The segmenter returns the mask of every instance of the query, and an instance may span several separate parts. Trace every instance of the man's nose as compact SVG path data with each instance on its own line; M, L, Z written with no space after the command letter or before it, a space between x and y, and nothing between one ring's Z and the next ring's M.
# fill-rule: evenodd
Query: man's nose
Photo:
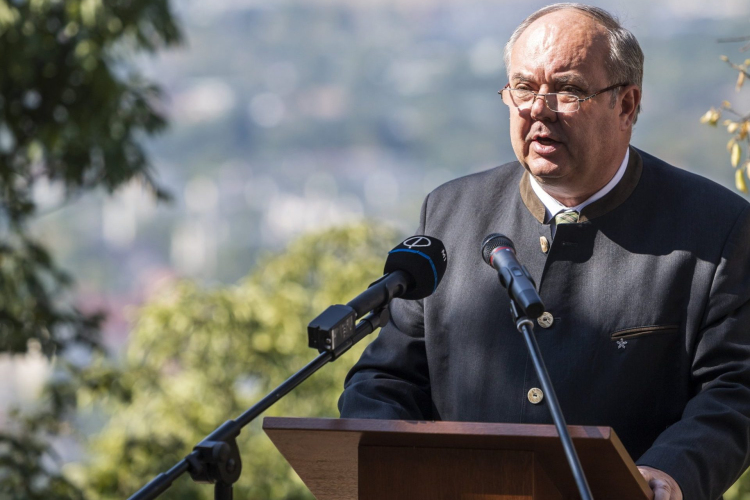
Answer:
M532 119L543 121L555 121L557 117L557 113L553 111L547 106L546 97L545 95L536 95L531 105L530 114Z

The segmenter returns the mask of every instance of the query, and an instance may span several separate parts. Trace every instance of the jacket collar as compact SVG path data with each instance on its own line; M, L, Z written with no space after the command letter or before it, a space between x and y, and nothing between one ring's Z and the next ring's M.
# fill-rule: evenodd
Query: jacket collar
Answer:
M612 190L600 199L583 208L579 218L579 222L584 222L604 215L621 205L632 193L637 185L641 176L643 165L642 158L636 149L630 146L630 158L624 176ZM546 210L544 205L533 190L530 183L528 171L524 171L519 185L521 197L525 205L532 215L541 223L545 223Z

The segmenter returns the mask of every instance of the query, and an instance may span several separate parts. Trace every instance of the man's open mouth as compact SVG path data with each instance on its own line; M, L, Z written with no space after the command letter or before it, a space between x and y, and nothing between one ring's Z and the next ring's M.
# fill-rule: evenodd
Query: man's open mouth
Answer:
M544 145L549 145L558 144L559 142L552 139L548 137L538 137L533 140Z

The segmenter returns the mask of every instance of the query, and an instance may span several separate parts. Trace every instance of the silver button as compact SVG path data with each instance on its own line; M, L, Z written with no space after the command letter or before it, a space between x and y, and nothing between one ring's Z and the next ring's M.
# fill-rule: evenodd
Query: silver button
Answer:
M541 403L544 397L543 391L538 388L533 388L528 391L527 397L529 401L533 404L537 404Z
M540 239L540 243L541 249L544 254L547 254L549 250L549 241L545 236L541 236Z
M539 325L543 328L548 328L552 326L554 322L554 319L551 313L545 311L542 315L537 318L537 321Z

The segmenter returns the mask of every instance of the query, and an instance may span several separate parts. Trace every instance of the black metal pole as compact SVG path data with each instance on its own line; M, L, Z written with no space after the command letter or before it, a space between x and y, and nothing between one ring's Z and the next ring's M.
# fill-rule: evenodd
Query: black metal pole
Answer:
M165 473L161 473L128 499L131 500L140 500L153 499L157 497L171 486L174 480L183 474L188 471L189 465L187 459L183 459Z
M226 484L221 482L217 482L214 487L214 500L233 500L233 484Z
M556 428L561 440L566 458L568 462L582 500L594 500L566 425L566 423L548 373L535 338L533 334L533 322L525 316L519 316L519 309L511 298L511 310L515 320L518 331L523 334L529 353L546 400Z
M388 309L384 307L365 316L357 325L353 335L333 351L323 352L236 419L225 422L197 445L196 449L165 473L161 473L128 499L131 500L153 500L170 487L174 481L187 471L196 481L196 476L205 477L206 473L202 458L200 447L209 448L225 442L236 446L234 439L240 433L241 429L330 361L335 360L360 340L388 321ZM232 482L218 481L215 484L215 500L232 500ZM233 478L238 478L240 466L238 454L234 464L228 456L229 473L234 473Z
M327 351L320 354L314 359L300 370L285 381L270 393L252 407L239 416L235 421L236 425L240 428L244 427L288 393L303 382L323 366L333 359L333 354Z

